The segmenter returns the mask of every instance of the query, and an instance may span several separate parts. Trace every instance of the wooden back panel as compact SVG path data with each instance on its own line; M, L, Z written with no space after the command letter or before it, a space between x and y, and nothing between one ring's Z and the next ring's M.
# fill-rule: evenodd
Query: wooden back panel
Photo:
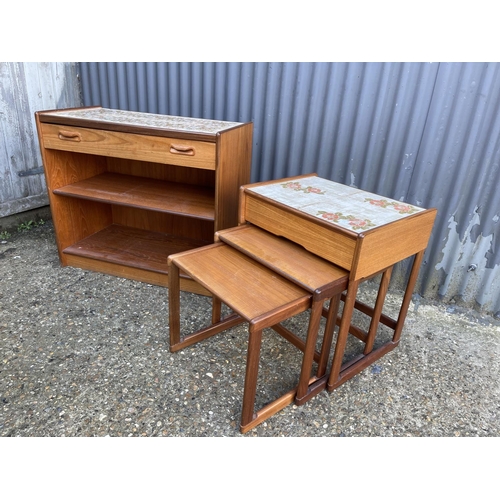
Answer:
M192 168L187 169L180 166L143 161L108 157L107 162L109 172L142 177L147 171L147 177L167 181L200 186L215 187L215 170Z

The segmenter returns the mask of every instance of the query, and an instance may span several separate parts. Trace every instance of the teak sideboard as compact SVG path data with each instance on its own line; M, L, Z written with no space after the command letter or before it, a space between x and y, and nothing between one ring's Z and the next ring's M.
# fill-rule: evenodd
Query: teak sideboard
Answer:
M250 181L253 124L191 118L116 110L99 107L86 107L73 109L38 111L35 115L59 255L61 264L96 271L168 287L168 255L212 243L216 232L237 225L239 187ZM185 276L181 281L181 289L206 294L195 282Z

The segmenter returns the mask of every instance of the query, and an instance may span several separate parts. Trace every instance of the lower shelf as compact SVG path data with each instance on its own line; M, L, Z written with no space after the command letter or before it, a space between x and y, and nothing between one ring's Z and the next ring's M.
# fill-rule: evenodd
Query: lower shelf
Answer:
M112 224L104 229L64 249L63 253L69 256L68 264L124 277L131 278L163 286L168 286L168 256L173 254L202 246L213 242L181 239L171 235ZM182 289L204 294L205 289L197 291L197 287L181 286ZM185 275L183 281L191 280Z

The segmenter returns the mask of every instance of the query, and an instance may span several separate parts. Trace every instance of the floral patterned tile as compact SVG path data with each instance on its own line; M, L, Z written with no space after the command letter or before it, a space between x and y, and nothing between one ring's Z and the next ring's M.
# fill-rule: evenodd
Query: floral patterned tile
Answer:
M133 126L141 126L170 130L209 133L214 134L223 130L234 127L241 124L236 122L222 121L156 114L101 108L83 108L71 110L59 110L55 112L59 116L118 124L125 124Z
M249 190L316 217L356 232L361 232L395 221L425 209L381 196L315 176L311 176L294 181L280 182L249 188Z

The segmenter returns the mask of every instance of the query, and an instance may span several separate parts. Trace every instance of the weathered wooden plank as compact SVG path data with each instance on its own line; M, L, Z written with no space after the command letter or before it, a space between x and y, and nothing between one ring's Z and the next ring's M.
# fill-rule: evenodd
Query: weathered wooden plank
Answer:
M48 205L47 191L42 165L34 114L38 110L80 105L79 82L77 76L76 63L35 63L1 62L0 67L0 151L0 218Z

